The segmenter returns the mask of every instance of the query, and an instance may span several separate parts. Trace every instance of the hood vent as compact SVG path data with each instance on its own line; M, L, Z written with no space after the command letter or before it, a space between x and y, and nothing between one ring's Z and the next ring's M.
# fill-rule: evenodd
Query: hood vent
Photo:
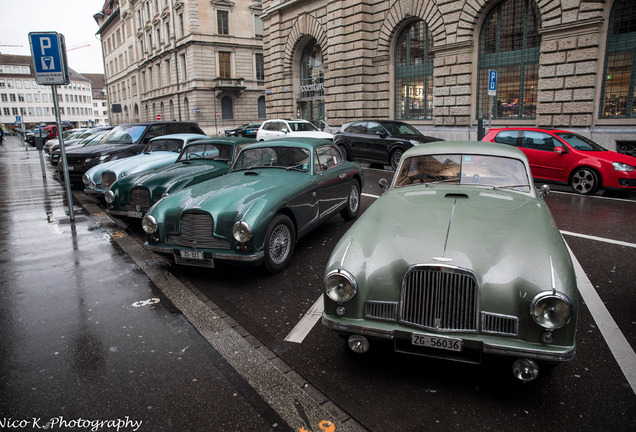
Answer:
M463 193L448 193L444 196L447 198L458 199L468 199L468 195Z

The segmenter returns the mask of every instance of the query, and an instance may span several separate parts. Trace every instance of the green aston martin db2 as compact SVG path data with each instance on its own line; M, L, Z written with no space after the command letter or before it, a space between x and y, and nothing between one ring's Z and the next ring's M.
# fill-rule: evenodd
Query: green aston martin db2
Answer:
M280 272L290 264L296 240L339 212L347 220L358 216L363 179L362 169L356 163L344 161L338 149L331 141L313 138L289 138L263 142L245 147L239 154L229 173L215 179L205 181L164 197L153 206L141 221L147 236L146 248L154 251L173 255L177 264L208 267L214 267L217 260L247 263L263 263L270 273Z
M336 245L326 266L323 324L347 338L349 347L356 352L366 352L374 339L392 340L395 351L480 364L484 355L498 355L513 358L513 372L517 378L527 381L537 378L540 362L553 364L574 358L578 303L576 277L569 251L542 197L550 190L545 186L539 191L534 188L527 158L517 148L484 142L438 142L413 147L404 154L391 183L381 180L385 193L365 211Z

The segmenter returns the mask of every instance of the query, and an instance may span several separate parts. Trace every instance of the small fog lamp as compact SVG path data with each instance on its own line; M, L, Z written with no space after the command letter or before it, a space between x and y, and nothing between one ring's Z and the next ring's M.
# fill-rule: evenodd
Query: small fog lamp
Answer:
M514 376L524 382L528 382L533 380L537 378L539 374L539 368L536 362L530 359L517 359L513 364L513 372Z
M347 342L350 349L354 352L360 354L366 353L370 349L370 344L367 338L361 335L352 335L348 338Z

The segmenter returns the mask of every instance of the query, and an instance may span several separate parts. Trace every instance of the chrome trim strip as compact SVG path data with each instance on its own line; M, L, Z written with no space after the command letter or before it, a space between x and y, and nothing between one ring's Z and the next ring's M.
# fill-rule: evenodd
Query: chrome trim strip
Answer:
M322 319L322 324L332 330L339 332L344 332L358 334L381 339L394 339L394 331L390 330L383 330L360 326L332 321L323 314Z
M514 357L528 357L539 360L552 361L567 361L572 359L575 355L576 348L573 348L567 351L553 352L542 350L517 348L507 347L484 343L482 349L484 353Z

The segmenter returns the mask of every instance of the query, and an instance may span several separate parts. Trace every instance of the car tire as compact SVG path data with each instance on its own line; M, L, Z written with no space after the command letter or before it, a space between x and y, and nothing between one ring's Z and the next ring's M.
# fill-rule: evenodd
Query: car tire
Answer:
M264 249L264 264L267 271L272 274L278 273L283 270L290 264L294 250L296 237L295 228L291 219L287 216L283 214L277 214L269 225L266 233Z
M351 220L355 219L358 215L360 207L360 186L358 181L354 179L351 184L351 187L349 195L347 199L347 205L341 212L342 217L346 220Z
M400 160L403 154L403 150L399 149L395 149L397 150L392 151L390 155L389 160L390 165L393 170L397 170L399 163Z
M338 147L344 160L346 161L350 161L349 154L347 149L346 146L342 145L338 145Z
M601 185L601 181L599 175L594 169L587 167L579 167L572 172L569 183L572 189L577 193L584 195L591 195L597 192Z
M235 135L238 137L243 137L243 133L241 132L239 132Z

